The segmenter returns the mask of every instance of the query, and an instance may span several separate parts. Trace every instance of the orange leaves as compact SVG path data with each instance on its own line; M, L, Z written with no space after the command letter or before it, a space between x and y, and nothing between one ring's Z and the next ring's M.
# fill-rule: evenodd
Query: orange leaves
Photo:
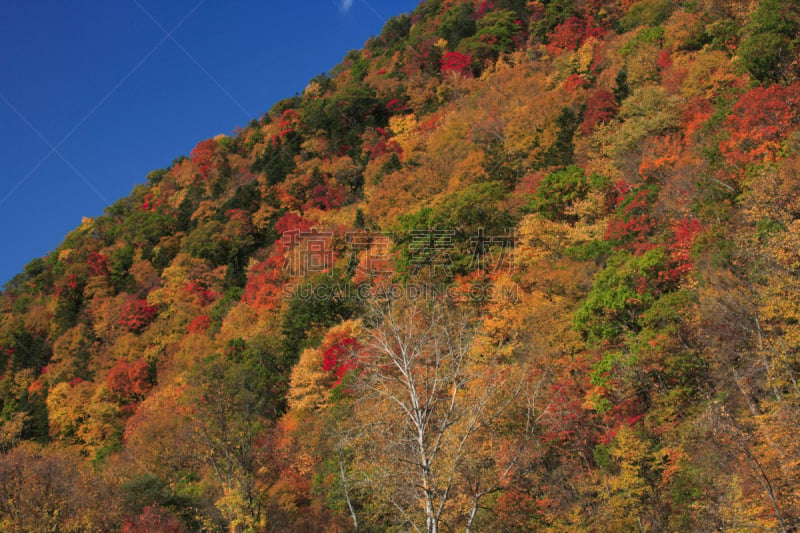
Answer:
M655 183L665 183L670 169L675 165L679 158L681 149L678 138L672 136L658 137L651 142L645 141L645 151L639 169L639 173L645 180Z
M125 400L130 400L137 401L143 399L145 395L153 386L149 373L149 366L147 362L143 360L138 360L134 362L128 362L121 359L110 369L106 379L106 383L110 390Z
M277 310L280 304L283 285L287 278L283 265L284 261L282 256L273 256L252 269L244 291L243 301L248 304L264 310Z
M588 37L598 37L603 35L604 31L602 28L595 26L594 21L591 17L587 20L572 16L553 30L547 49L548 54L555 57L566 51L576 50Z
M731 136L720 144L720 149L731 164L744 166L751 163L774 160L781 142L795 125L800 116L800 82L786 87L776 84L766 88L756 87L745 94L734 106L725 126Z

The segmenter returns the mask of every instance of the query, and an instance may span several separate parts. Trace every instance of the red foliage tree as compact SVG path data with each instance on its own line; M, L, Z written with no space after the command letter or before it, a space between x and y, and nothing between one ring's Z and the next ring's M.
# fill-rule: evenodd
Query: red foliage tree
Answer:
M323 371L332 372L337 379L336 385L340 384L342 379L347 372L355 367L354 360L347 356L361 347L356 339L350 336L346 336L337 342L323 353Z
M187 333L205 333L210 326L211 322L210 317L204 314L195 317L191 323L187 325Z
M313 226L313 222L293 212L287 213L276 222L276 230L279 234L283 234L289 231L304 231L309 229Z
M148 192L145 196L142 206L142 211L151 212L155 211L159 206L163 205L167 201L163 198L157 198L152 192Z
M439 52L435 45L435 41L432 37L421 42L412 48L405 51L405 60L402 69L405 75L409 77L415 76L423 72L428 72L435 71L438 65Z
M588 84L588 80L580 74L571 74L564 82L562 85L562 89L566 91L571 93L580 88L584 88Z
M295 131L302 124L301 122L299 113L293 109L287 109L283 113L279 122L279 127L280 131L279 136L281 140L290 133Z
M146 300L131 296L121 307L119 316L117 323L132 333L136 333L140 332L156 318L158 311L157 307L148 305Z
M441 66L441 73L451 73L465 77L472 77L473 73L471 68L472 58L468 55L457 52L449 52L442 57Z
M206 180L209 178L209 174L217 159L215 154L216 142L214 139L208 139L198 143L191 153L191 160L197 169L202 180Z
M150 376L148 363L143 360L138 360L134 362L128 362L121 359L109 371L106 380L106 384L111 391L125 400L136 401L143 399L145 395L153 386Z
M655 222L651 216L648 204L649 190L633 190L627 189L631 192L617 198L618 214L610 220L607 226L604 239L615 242L619 248L626 249L638 255L654 248L654 244L648 241L655 227Z
M588 38L592 36L598 37L605 33L603 29L595 25L592 19L585 20L578 17L572 17L560 24L554 29L547 47L548 54L552 56L557 56L566 51L573 50L577 48Z
M80 281L76 274L72 274L62 286L57 289L56 294L56 298L61 299L67 299L76 298L79 296L80 288Z
M402 100L398 99L391 99L386 105L387 110L392 113L401 113L408 110L408 106Z
M395 141L390 139L391 134L383 128L379 127L374 131L377 133L379 140L369 150L371 158L376 158L386 154L395 153L402 156L402 147Z
M345 187L338 183L327 180L315 186L312 190L308 201L303 205L303 209L318 208L325 210L334 209L340 207L345 203L347 195Z
M596 92L588 99L583 121L579 127L579 132L583 134L590 134L597 126L607 122L617 115L618 105L615 97L613 93L609 91L601 89Z
M692 270L691 253L692 246L696 237L704 228L701 222L695 218L687 218L674 222L671 228L673 235L673 239L671 243L667 245L667 250L669 254L669 269L659 274L664 281L675 282L681 277Z
M776 84L766 88L756 87L747 92L734 106L725 126L731 137L720 143L720 149L731 164L744 165L763 160L773 160L781 142L800 116L800 82L787 86Z
M108 268L109 260L107 256L98 252L91 252L87 261L87 266L91 275L96 276L107 275L109 271Z
M184 284L183 289L187 294L195 297L198 304L204 306L212 302L216 299L217 295L214 291L207 288L203 283L191 279Z

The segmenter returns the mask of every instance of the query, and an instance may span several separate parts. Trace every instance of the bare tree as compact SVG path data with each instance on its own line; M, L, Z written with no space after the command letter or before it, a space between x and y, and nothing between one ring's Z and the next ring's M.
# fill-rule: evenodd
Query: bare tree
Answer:
M444 304L418 301L391 301L375 307L369 319L372 326L362 349L356 354L358 367L352 387L357 397L353 422L360 431L360 438L347 443L356 448L357 461L349 467L348 507L357 524L351 501L356 486L405 522L404 526L420 532L437 533L443 523L450 529L460 525L470 530L486 496L499 490L518 468L522 455L533 437L535 424L541 414L535 411L532 391L540 381L520 377L513 365L489 364L484 354L476 354L470 349L474 327L465 315ZM511 436L506 435L501 454L497 421L505 416L522 414L522 429Z

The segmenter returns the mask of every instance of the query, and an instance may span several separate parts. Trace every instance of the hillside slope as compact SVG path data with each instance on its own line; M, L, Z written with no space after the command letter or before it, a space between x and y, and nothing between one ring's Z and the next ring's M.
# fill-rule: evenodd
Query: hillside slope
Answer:
M33 261L5 287L0 303L0 528L4 531L682 531L795 531L800 525L800 292L800 61L800 12L791 0L730 1L427 0L411 14L390 19L379 36L240 132L203 141L94 220L86 220L50 255Z

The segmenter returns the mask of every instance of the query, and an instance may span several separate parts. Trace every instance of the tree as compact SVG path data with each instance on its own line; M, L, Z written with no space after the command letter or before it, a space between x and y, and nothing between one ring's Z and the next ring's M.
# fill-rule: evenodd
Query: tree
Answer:
M540 381L527 373L515 375L515 367L499 364L490 369L478 362L491 354L474 354L470 348L474 329L466 316L442 303L398 300L375 304L366 322L375 326L363 338L363 347L353 352L352 379L343 381L357 398L352 421L343 423L343 447L360 455L342 476L347 502L356 526L358 522L356 509L364 505L375 515L394 515L394 521L404 528L435 533L446 523L450 531L459 524L470 531L488 496L501 490L518 468L524 451L532 440L537 422L546 410L537 411L535 401ZM503 429L517 423L516 431L504 435Z
M264 413L272 413L276 398L265 389L265 382L250 362L241 360L242 351L237 350L226 357L212 355L197 363L189 377L193 412L187 416L195 431L196 444L204 462L210 466L223 494L215 503L235 532L251 531L259 527L263 529L266 519L263 512L263 495L256 481L256 473L259 469L259 446L268 423Z
M795 2L784 0L763 0L751 16L750 22L745 28L746 35L741 44L738 53L748 70L755 78L764 83L771 81L779 82L791 78L792 74L789 70L798 47L797 34L800 29L800 13Z

